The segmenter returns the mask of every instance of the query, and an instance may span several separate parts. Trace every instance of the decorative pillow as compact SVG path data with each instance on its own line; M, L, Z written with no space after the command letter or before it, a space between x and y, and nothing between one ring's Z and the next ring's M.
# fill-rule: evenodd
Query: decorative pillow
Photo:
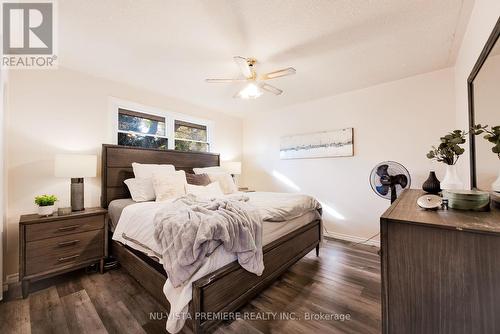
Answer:
M214 198L221 197L224 195L222 191L218 182L214 182L209 184L205 186L188 184L186 186L186 191L188 194L192 194L203 198Z
M202 174L207 173L205 174L220 173L227 173L227 170L222 167L218 166L215 166L213 167L197 168L193 168L194 173L197 174Z
M184 171L180 170L181 171L154 173L152 180L154 190L156 197L156 201L159 202L164 201L181 196L186 194L186 177Z
M165 164L143 164L134 162L132 165L133 170L135 178L152 178L154 173L167 172L175 172L175 168L173 165Z
M222 167L218 166L213 167L197 168L193 168L194 173L198 175L203 174L207 174L209 177L211 182L219 182L221 188L224 194L231 194L237 192L237 187L231 175L227 171L227 170Z
M206 174L195 174L187 173L186 175L187 183L191 185L206 186L210 184L211 182L209 176Z
M224 194L230 194L234 193L238 191L237 187L232 177L229 173L225 172L223 173L207 173L209 177L211 182L218 182Z
M150 201L155 200L155 194L151 178L139 179L141 178L131 178L124 181L127 186L130 192L133 201L138 202Z

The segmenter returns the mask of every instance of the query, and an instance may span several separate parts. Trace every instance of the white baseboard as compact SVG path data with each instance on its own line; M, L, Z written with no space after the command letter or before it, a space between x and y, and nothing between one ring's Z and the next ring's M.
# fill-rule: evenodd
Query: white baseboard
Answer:
M375 239L373 239L366 241L367 237L361 237L349 235L333 232L325 232L324 235L325 238L329 238L327 237L338 239L349 241L355 243L364 243L362 244L373 246L380 247L380 241Z
M7 291L8 289L9 284L13 284L19 282L19 273L13 273L15 274L6 275L6 280L3 285L3 291Z

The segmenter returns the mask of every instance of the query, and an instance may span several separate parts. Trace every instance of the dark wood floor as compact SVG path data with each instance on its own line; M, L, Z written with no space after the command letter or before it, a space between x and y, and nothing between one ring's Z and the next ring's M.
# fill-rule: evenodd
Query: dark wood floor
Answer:
M222 325L213 332L218 333L380 333L381 319L380 292L380 264L376 248L329 240L325 240L320 257L316 257L313 251L297 263L276 282L241 310L240 314L248 319L240 319ZM0 333L166 333L165 326L166 319L161 306L126 273L120 269L103 274L78 272L32 284L33 291L27 299L21 299L19 288L10 289L5 301L0 303ZM265 320L276 313L283 320ZM326 318L335 316L343 318L334 320Z

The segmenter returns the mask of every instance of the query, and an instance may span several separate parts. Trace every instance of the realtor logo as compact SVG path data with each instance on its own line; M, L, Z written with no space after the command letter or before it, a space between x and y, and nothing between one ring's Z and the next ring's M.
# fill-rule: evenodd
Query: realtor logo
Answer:
M54 54L54 3L46 1L44 2L29 3L21 2L6 2L2 3L3 53L2 66L22 68L50 68L55 66L54 62L57 58Z

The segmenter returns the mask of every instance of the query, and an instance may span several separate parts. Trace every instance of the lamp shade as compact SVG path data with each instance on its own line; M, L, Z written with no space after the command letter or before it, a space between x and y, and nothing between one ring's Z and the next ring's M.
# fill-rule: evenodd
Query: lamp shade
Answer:
M233 175L240 175L241 173L241 162L229 161L227 162L223 162L221 163L221 167L225 169L228 172Z
M97 160L97 156L95 155L62 154L58 154L55 158L55 169L54 173L56 177L78 178L89 177L96 177Z

